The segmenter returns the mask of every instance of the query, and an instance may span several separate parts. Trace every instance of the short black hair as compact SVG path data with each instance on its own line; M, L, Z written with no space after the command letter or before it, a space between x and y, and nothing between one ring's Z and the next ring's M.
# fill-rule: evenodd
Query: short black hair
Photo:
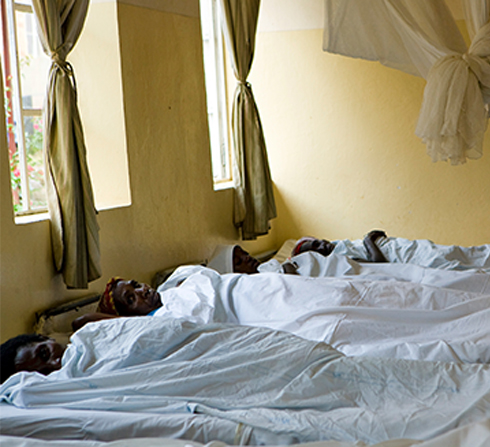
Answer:
M12 375L17 372L15 364L15 359L19 349L32 343L45 341L46 337L39 334L32 333L34 334L23 334L15 337L8 340L0 346L0 383L2 383Z

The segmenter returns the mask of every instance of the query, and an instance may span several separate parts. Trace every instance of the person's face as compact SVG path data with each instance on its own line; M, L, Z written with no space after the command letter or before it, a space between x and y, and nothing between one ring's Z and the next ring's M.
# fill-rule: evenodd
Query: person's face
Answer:
M36 371L42 374L46 375L61 368L61 359L65 348L54 340L46 337L45 341L34 342L19 349L15 358L15 366L17 371Z
M135 280L127 281L122 280L117 283L112 292L116 307L122 316L140 316L145 315L162 306L160 295L156 291L146 284L139 283Z
M328 256L333 250L335 246L333 243L324 239L311 239L313 240L308 240L301 245L300 249L298 254L309 251L314 251L319 253L324 256Z
M244 273L249 274L258 272L259 261L251 256L245 251L240 247L238 246L234 248L233 255L233 269L235 273Z

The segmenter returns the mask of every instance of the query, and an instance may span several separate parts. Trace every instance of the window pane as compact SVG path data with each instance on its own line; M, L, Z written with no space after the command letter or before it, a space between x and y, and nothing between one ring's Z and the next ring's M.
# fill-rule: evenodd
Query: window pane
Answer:
M16 11L16 20L18 52L21 80L22 98L22 107L28 109L41 109L43 105L48 74L50 66L50 60L43 51L38 37L35 23L35 19L32 13L28 13Z
M221 31L218 5L216 0L201 0L200 3L202 36L203 40L203 56L205 75L206 95L209 129L212 160L213 176L216 187L219 182L226 182L231 180L230 166L231 162L228 131L228 121L225 72L222 36Z
M43 125L41 117L33 116L24 118L24 126L26 150L26 158L28 179L31 205L31 209L42 208L47 208L47 203L45 189L45 185L44 172L45 168L43 158Z
M14 212L18 212L23 209L22 204L23 204L22 200L21 177L20 161L18 147L15 143L14 145L9 144L9 155L10 162L11 184L12 191ZM8 138L10 144L10 139L13 138L14 134L13 132L8 132ZM11 152L10 148L13 147Z

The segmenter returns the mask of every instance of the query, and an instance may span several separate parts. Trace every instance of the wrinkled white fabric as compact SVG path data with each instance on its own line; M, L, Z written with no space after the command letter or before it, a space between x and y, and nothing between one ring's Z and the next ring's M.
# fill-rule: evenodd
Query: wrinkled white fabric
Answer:
M388 261L392 263L408 263L426 267L450 270L476 270L490 273L490 244L485 244L478 246L466 247L455 245L446 245L436 244L428 239L412 240L401 238L390 237L377 239L376 243ZM367 252L363 244L362 240L347 240L335 241L336 246L333 253L361 259L367 259Z
M0 435L0 445L11 447L229 447L220 441L213 441L206 445L194 441L164 438L148 438L122 439L110 442L90 441L59 440L53 441L47 441L22 437L4 436ZM490 442L490 418L483 421L467 425L450 431L425 442L411 439L395 439L381 443L371 444L371 447L467 447L486 447ZM366 443L360 442L318 441L304 446L305 447L367 447ZM65 410L63 419L69 420L70 416ZM273 446L270 444L254 444L252 439L250 445L266 445ZM36 421L30 420L30 426L36 425ZM209 421L211 417L201 415ZM205 432L210 431L207 424ZM223 424L228 421L220 420ZM138 416L145 417L144 413ZM12 418L8 417L10 423Z
M0 394L4 401L21 408L55 408L154 415L201 413L265 431L298 442L326 440L377 442L399 438L429 439L447 431L490 417L490 366L369 358L347 358L324 343L311 342L289 334L265 329L216 324L198 327L188 322L149 317L134 317L109 320L88 324L74 335L63 360L63 368L46 377L36 373L19 373L9 378L0 388Z
M490 28L487 23L490 13L489 0L464 0L465 12L472 43L469 50L445 2L435 0L325 0L325 14L324 51L381 62L386 65L427 79L423 103L415 133L423 140L433 161L448 160L453 164L460 164L471 158L476 159L482 156L483 136L487 126L487 105L490 101Z
M314 278L305 276L265 273L250 275L231 274L221 275L210 269L193 267L190 272L184 266L174 272L172 280L182 283L179 287L160 289L163 306L155 312L155 317L162 316L185 318L198 323L227 322L287 331L310 340L327 342L347 355L364 355L395 358L490 363L490 332L487 325L490 320L490 296L465 291L426 285L420 277L420 284L399 280L382 272L369 276L334 278L324 277ZM485 288L489 285L479 284Z
M51 441L21 437L5 436L0 435L0 445L11 447L229 447L220 441L213 441L205 445L197 442L182 439L152 438L121 439L117 441L107 442L81 440L76 442L72 439ZM486 447L490 442L490 419L486 419L481 422L466 425L450 431L428 441L422 441L410 439L395 439L381 443L371 444L371 447L442 447ZM365 443L361 442L317 441L303 446L306 447L367 447ZM70 419L70 415L64 412L64 419ZM268 445L272 447L272 444L254 444L252 439L251 445ZM31 427L38 422L30 420ZM206 433L209 429L209 425L206 425ZM211 417L200 416L207 418L207 423ZM220 420L222 424L229 421ZM141 417L146 417L142 413ZM9 422L13 419L9 417Z
M314 252L307 252L292 258L298 267L298 273L303 276L322 277L333 277L350 279L361 278L371 280L392 280L408 282L441 288L465 291L479 294L490 295L490 274L473 269L458 271L424 267L408 263L363 263L355 261L347 256L332 254L326 257Z
M380 238L375 242L390 263L415 264L420 266L448 270L473 270L477 272L490 272L490 244L467 247L455 245L441 245L426 239L412 240L396 237ZM362 239L352 240L345 239L334 241L335 247L333 254L343 255L351 258L367 260L368 254ZM294 245L295 240L288 240L283 245L276 256L271 261L269 266L262 264L259 271L278 272L282 271L278 265L286 261ZM316 276L322 276L303 270L301 274Z
M368 2L361 0L325 0L325 24L323 49L328 52L375 61L379 61L385 65L408 73L426 78L433 64L450 52L462 54L468 49L445 2L438 0L372 0Z

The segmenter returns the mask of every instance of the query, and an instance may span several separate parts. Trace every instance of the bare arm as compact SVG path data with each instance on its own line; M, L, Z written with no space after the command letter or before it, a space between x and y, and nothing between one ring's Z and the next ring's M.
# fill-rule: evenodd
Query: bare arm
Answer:
M376 240L381 237L386 237L386 233L381 230L372 230L364 237L363 243L368 253L368 261L378 263L385 262L389 262L384 255L380 250L376 243Z

